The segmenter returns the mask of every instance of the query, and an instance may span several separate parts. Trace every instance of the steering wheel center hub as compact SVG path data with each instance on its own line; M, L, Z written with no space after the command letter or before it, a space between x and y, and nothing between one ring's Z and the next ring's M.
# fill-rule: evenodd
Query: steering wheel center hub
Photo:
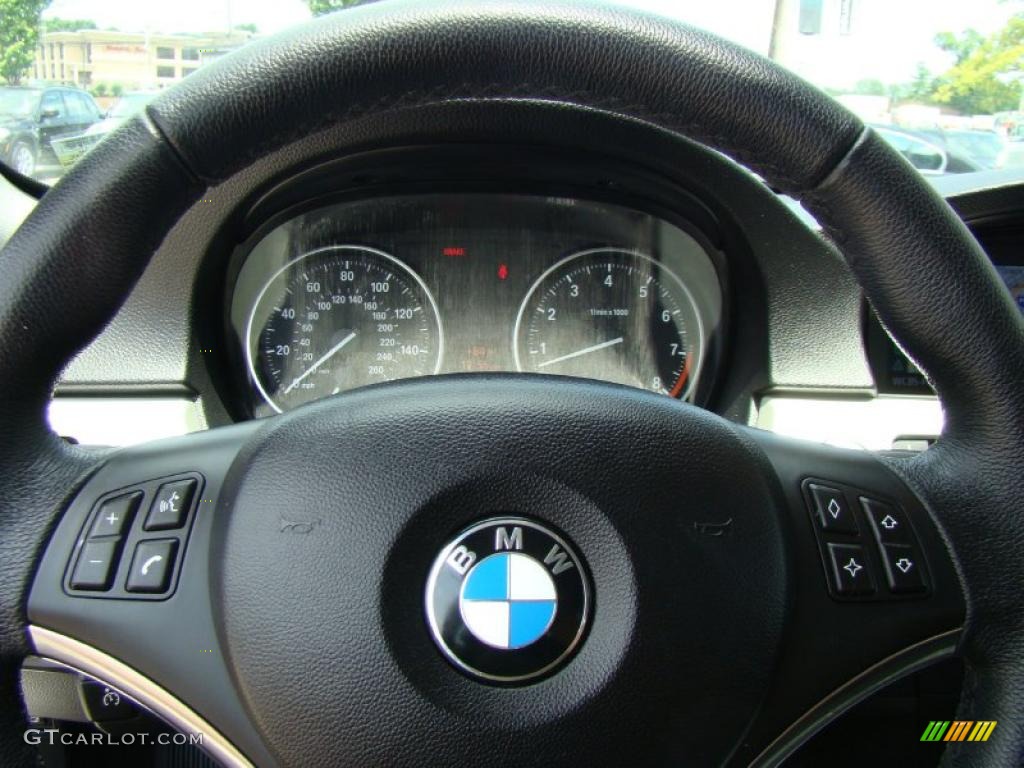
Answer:
M589 579L584 563L564 537L542 524L526 518L493 518L479 523L462 532L441 551L431 569L425 593L426 614L433 638L446 657L459 669L480 680L492 682L523 683L552 672L564 663L582 640L591 606Z
M499 738L515 764L535 757L538 740L590 761L616 754L624 761L656 748L662 757L714 762L736 742L763 697L784 622L786 590L785 545L772 488L754 447L721 419L662 397L602 384L543 379L476 377L412 381L350 393L343 407L326 400L275 418L242 452L228 480L232 507L216 539L224 643L247 707L271 749L283 755L357 755L362 763L388 762L384 750L398 739L414 738L424 745L458 743L461 757L487 759ZM628 705L639 696L672 703L672 717L652 722L649 708ZM294 729L296 721L330 725L321 735ZM728 522L728 536L707 536L708 525ZM441 762L445 755L420 748L424 762ZM530 739L509 741L507 735L529 731Z

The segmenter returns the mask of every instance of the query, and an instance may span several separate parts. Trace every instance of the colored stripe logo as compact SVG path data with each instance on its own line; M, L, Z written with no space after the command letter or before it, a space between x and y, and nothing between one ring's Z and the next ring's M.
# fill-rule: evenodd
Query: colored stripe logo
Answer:
M976 742L983 742L988 740L997 725L997 721L930 721L919 741L938 742L936 741L957 742L969 741Z

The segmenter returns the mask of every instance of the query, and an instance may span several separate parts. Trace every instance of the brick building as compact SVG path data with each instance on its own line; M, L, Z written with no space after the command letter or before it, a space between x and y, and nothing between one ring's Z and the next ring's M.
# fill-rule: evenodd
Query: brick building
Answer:
M161 88L181 80L208 61L215 59L242 45L251 38L250 32L238 31L228 34L202 36L135 33L100 30L82 30L73 32L52 32L44 34L37 49L35 61L31 74L36 80L66 83L88 88L100 83L119 84L126 90L149 90Z

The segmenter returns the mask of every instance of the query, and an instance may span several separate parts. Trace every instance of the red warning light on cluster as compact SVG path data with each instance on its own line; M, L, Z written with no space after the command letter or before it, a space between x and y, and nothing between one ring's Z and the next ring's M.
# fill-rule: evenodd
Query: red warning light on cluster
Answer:
M500 280L506 280L509 274L509 270L506 264L503 263L498 266L497 275Z
M466 249L463 247L453 247L444 247L442 250L442 254L447 257L462 257L466 255Z

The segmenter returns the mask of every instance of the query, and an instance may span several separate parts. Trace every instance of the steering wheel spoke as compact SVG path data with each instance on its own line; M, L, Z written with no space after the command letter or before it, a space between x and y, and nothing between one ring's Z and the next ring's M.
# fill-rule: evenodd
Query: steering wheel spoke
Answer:
M948 546L928 509L897 475L881 455L794 440L756 430L748 431L768 457L785 501L780 507L791 528L792 597L789 642L785 644L777 669L777 682L752 733L773 739L759 758L768 763L786 754L837 715L892 680L955 653L966 618L965 596ZM739 762L749 762L758 755L750 753Z
M28 601L29 636L35 652L112 685L182 731L201 734L203 747L226 765L249 765L236 743L258 764L268 759L237 698L217 628L215 594L210 590L211 570L216 564L211 542L222 500L224 479L245 440L259 427L255 422L124 449L110 456L79 490L56 527L38 569Z

